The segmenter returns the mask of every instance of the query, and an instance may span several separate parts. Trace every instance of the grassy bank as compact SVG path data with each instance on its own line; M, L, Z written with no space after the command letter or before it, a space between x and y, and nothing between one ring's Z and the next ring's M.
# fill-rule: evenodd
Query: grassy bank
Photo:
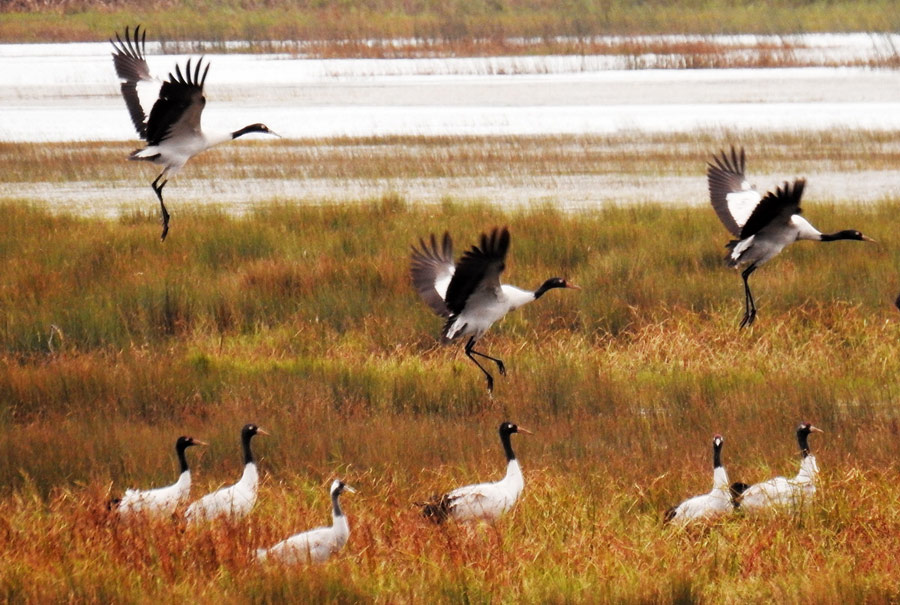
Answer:
M218 179L309 179L378 180L428 178L508 178L523 182L532 177L586 175L622 175L626 178L680 176L703 178L703 169L713 154L733 141L753 151L748 160L755 175L800 175L821 172L887 171L900 165L900 149L896 144L898 131L843 130L771 132L705 130L683 133L648 133L631 131L599 135L503 136L400 136L240 142L217 148L193 158L172 188L183 178L207 178L214 173ZM124 184L155 177L154 167L143 168L125 159L136 146L135 142L24 143L0 142L0 153L6 183L68 183L81 180L97 182L97 186L120 182Z
M633 206L570 214L539 206L506 213L489 206L415 204L388 196L354 206L271 204L240 219L212 211L182 211L177 235L160 246L155 218L132 214L118 221L90 220L7 202L0 227L0 351L0 416L7 427L0 439L0 593L5 600L145 601L178 598L222 602L297 600L366 601L655 601L771 599L786 602L888 601L900 595L894 554L900 546L897 483L898 313L890 304L900 287L893 199L864 207L816 205L806 215L823 229L855 227L879 240L878 245L801 243L753 276L761 314L752 330L736 330L742 310L740 278L721 265L726 235L708 208ZM585 287L581 292L555 291L507 319L485 338L484 347L508 362L493 399L487 398L482 377L457 349L436 344L441 321L427 311L408 286L408 245L430 232L451 229L461 250L492 224L509 224L513 237L508 281L527 286L558 273ZM124 527L106 514L105 499L127 487L168 483L174 479L173 441L183 432L211 442L210 448L190 451L197 495L239 475L239 425L254 420L273 434L255 443L263 474L260 503L246 522L183 531L177 523ZM714 431L726 435L725 462L733 480L752 481L797 471L794 425L806 418L828 431L811 440L823 471L821 490L809 511L796 517L727 520L686 533L661 527L663 509L710 487L709 442ZM507 417L537 432L515 441L527 482L521 506L495 527L437 529L421 522L410 503L447 487L503 475L496 425ZM328 520L327 482L337 474L361 490L344 501L353 530L345 554L315 569L258 568L250 559L254 548Z
M810 32L897 32L900 20L890 0L838 1L783 0L775 2L645 2L634 0L544 2L528 0L452 3L427 0L416 2L367 1L349 4L334 1L299 4L282 0L263 2L200 1L191 3L78 0L50 3L23 0L6 3L0 18L0 42L103 41L126 24L143 23L155 38L168 42L203 40L215 43L229 40L313 42L305 51L324 56L398 56L434 52L458 55L597 52L589 38L596 35L757 33L777 35Z
M201 208L215 208L227 214L239 214L280 201L315 205L336 203L367 204L374 196L401 197L410 204L440 205L449 200L515 209L541 203L579 211L608 204L627 205L653 203L700 206L709 204L703 169L713 152L736 140L748 148L748 169L759 188L773 187L787 177L808 176L807 210L814 212L822 204L883 202L895 196L892 187L900 157L896 132L838 130L820 133L778 133L702 131L672 134L620 133L613 135L517 137L398 137L236 142L196 156L167 188L170 211L174 212L172 228L180 231L180 215ZM30 144L0 143L0 162L7 168L0 186L0 202L30 203L55 213L142 221L159 210L149 184L158 173L153 167L126 161L134 143L89 143Z

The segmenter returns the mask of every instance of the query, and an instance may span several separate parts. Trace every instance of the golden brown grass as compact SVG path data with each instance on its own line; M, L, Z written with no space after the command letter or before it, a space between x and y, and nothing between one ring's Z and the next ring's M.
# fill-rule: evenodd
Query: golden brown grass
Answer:
M0 436L0 597L12 601L356 601L411 602L562 601L655 602L773 600L783 602L889 601L897 598L898 492L898 317L894 201L865 206L816 204L806 215L822 228L857 227L881 243L799 244L753 276L761 314L752 330L739 331L741 280L720 264L726 235L708 208L637 206L568 213L538 207L507 212L476 205L421 206L393 197L356 205L270 205L241 218L200 210L179 215L179 230L160 246L154 217L133 216L119 222L80 218L7 202L0 231L0 348L0 417L8 428ZM421 235L449 228L461 249L492 224L509 224L514 237L508 275L510 282L530 286L555 273L583 285L582 292L554 292L493 328L483 348L505 359L510 370L488 399L481 376L456 347L437 346L440 319L430 315L408 286L407 247ZM189 451L197 496L240 475L238 428L250 420L273 433L255 442L264 479L257 508L245 522L190 528L168 521L126 527L108 514L104 502L124 489L174 481L173 440L189 433L212 444ZM733 480L754 481L797 471L794 425L807 418L828 431L811 440L823 471L820 493L808 511L794 516L730 519L682 532L661 526L664 508L710 488L709 440L716 431L726 435L725 462ZM496 426L507 417L536 432L515 442L526 476L526 493L517 509L495 526L434 528L419 518L410 503L452 486L503 476ZM294 569L254 564L253 549L328 520L327 483L339 475L361 491L344 499L353 531L346 551L325 566ZM65 335L47 344L52 323Z
M325 566L292 568L254 563L253 549L328 518L324 482L292 481L262 487L261 503L250 519L239 524L220 523L193 530L171 520L124 525L105 511L101 495L58 491L45 501L26 498L17 506L4 505L3 590L13 600L126 600L143 602L181 598L235 602L321 601L438 602L503 601L652 602L776 600L786 602L890 601L897 598L896 568L889 551L897 548L898 517L893 507L880 505L885 497L897 499L896 489L884 472L830 472L814 509L794 517L733 518L683 531L662 527L652 498L671 477L659 477L650 485L633 485L599 470L575 482L555 468L527 467L528 489L518 508L493 527L433 526L418 518L407 499L420 496L402 474L356 475L366 491L344 501L351 525L351 538L345 550ZM444 472L435 480L455 481L461 473ZM479 471L497 473L490 464Z

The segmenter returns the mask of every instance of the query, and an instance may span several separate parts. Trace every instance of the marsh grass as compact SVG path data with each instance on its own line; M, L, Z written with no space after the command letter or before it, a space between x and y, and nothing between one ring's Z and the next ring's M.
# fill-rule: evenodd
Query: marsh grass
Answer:
M521 137L517 136L395 136L375 138L296 139L273 142L238 142L195 156L180 178L197 178L214 173L218 179L315 179L380 180L426 178L504 178L514 182L536 177L619 174L625 176L695 176L724 141L734 141L756 151L751 159L753 174L797 175L832 171L847 172L893 170L900 162L900 148L894 131L839 130L824 132L739 132L705 130L689 133L657 133L625 132L606 135ZM74 148L68 143L0 143L0 159L5 167L5 182L89 183L105 187L152 180L157 172L148 165L145 170L126 159L136 143L84 142Z
M722 265L724 231L708 208L627 206L566 213L544 205L504 212L489 205L421 205L389 195L356 205L268 205L241 217L201 209L179 216L180 233L161 246L153 217L115 221L80 218L11 202L1 206L0 285L0 417L8 428L0 437L0 592L4 600L144 601L190 597L213 601L448 601L654 601L771 599L786 602L897 599L895 551L900 547L897 486L898 316L891 303L899 287L893 200L864 206L820 204L807 213L821 227L854 226L880 243L798 244L753 276L761 314L753 329L740 331L741 279ZM493 224L508 224L513 234L508 280L529 287L556 273L583 285L583 291L554 292L493 328L482 347L506 360L510 375L498 378L496 397L487 398L482 377L456 347L437 344L441 321L426 310L408 286L408 246L421 236L450 229L460 251ZM108 513L104 502L126 488L167 484L175 480L174 438L189 433L212 444L189 451L196 496L240 476L239 427L252 420L273 433L255 442L263 475L259 506L246 522L185 529L177 520L125 526ZM660 526L662 510L709 487L708 441L715 431L726 435L725 462L733 480L755 481L797 471L794 425L807 418L828 431L812 440L823 471L820 494L809 510L796 516L729 519L682 532ZM503 475L496 425L507 417L537 432L515 441L526 475L526 495L517 509L494 526L434 528L419 518L412 503L456 485ZM353 528L347 549L331 563L308 570L255 565L253 549L329 520L327 485L337 475L361 490L343 500ZM50 323L63 334L50 344Z
M257 2L211 0L188 3L87 0L46 1L17 0L3 4L0 37L3 42L102 41L125 24L144 23L172 52L210 52L229 49L229 41L247 40L244 50L267 52L294 52L323 57L477 56L523 54L614 54L634 57L634 67L641 68L647 54L657 54L668 67L774 66L803 64L794 53L794 44L785 40L721 45L710 40L654 41L643 39L626 40L597 38L602 35L683 34L793 34L799 32L897 32L898 22L890 0L835 0L823 1L782 0L775 2L643 2L636 0L611 0L603 3L578 0L552 3L518 0L451 3L429 0L414 2L367 1L348 4L335 1L298 4L284 0ZM876 62L896 66L897 52L889 48Z

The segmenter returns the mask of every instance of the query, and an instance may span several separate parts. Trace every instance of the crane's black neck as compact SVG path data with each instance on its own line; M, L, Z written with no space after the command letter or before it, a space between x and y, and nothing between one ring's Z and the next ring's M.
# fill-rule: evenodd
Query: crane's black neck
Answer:
M566 282L560 278L556 277L547 280L533 292L535 300L539 298L550 289L566 287Z
M802 459L805 458L809 455L810 451L808 443L808 437L810 433L809 428L805 427L800 427L797 431L797 437Z
M340 490L335 490L331 495L333 510L333 517L342 517L343 515L339 500L340 496Z
M252 133L264 133L269 132L267 128L261 124L253 124L244 127L231 133L232 139L236 139L244 135Z
M740 508L740 496L751 486L747 484L742 482L735 482L730 485L729 488L733 508L737 509Z
M179 441L176 445L176 451L179 462L180 468L180 473L183 473L189 470L188 464L186 458L185 451L189 444L186 442Z
M517 459L511 445L511 432L501 431L500 434L501 441L503 445L506 457L508 462Z
M831 234L821 234L820 240L823 241L854 240L861 240L861 235L858 231L852 230L844 230Z
M718 468L722 467L721 458L721 452L723 441L719 439L715 439L713 447L713 460L714 468Z
M244 465L256 462L255 461L251 449L251 440L254 434L249 431L244 431L242 434L242 443L244 459Z

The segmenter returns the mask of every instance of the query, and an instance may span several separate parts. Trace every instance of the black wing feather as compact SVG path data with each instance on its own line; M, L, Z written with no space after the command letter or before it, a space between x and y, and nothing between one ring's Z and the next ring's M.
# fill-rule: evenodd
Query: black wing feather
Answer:
M734 192L740 192L745 181L745 152L742 146L739 154L732 145L730 157L723 149L718 156L713 156L714 163L708 163L707 174L711 204L723 225L735 236L739 236L742 230L730 212L727 201L727 195Z
M742 240L757 233L780 217L784 220L788 220L792 215L801 213L800 202L805 185L805 179L801 178L794 181L793 186L787 181L774 192L767 192L747 221L739 235Z
M116 51L112 55L117 75L122 80L121 91L134 126L138 134L142 139L146 139L147 127L147 116L141 104L137 91L137 82L153 80L148 65L145 59L145 43L146 33L139 25L134 28L133 39L127 26L123 40L116 32L116 42L110 41Z
M147 124L147 134L146 138L148 145L157 145L170 136L173 127L188 111L192 105L198 105L200 112L205 104L202 85L209 67L208 63L202 81L199 76L199 72L203 57L197 63L195 74L191 72L191 59L187 62L185 72L186 76L182 74L180 67L176 65L175 74L169 74L169 78L161 87L159 97L152 108Z
M430 501L416 504L422 507L422 513L423 517L436 524L440 524L449 519L451 507L451 500L447 494L439 496L433 496Z
M468 299L476 289L485 285L499 287L499 276L505 268L505 258L509 248L510 238L508 228L494 228L490 235L482 234L480 247L474 246L463 255L456 267L454 275L448 287L445 303L452 314L457 315L463 311Z
M414 286L420 296L433 311L443 317L449 317L450 311L439 293L435 288L435 282L454 270L452 240L448 232L444 232L440 247L434 234L430 235L430 245L420 238L421 250L413 246L412 250L410 274Z

